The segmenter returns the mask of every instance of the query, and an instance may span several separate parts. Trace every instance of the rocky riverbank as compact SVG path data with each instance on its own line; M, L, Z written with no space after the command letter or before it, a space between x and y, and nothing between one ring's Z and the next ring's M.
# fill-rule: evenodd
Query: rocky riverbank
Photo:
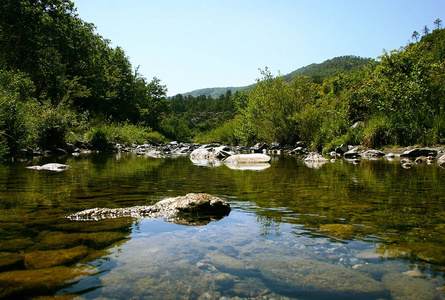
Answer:
M190 155L190 159L199 165L212 166L216 166L221 164L229 157L240 154L287 155L294 155L300 157L310 167L319 167L325 163L336 159L343 158L353 163L360 163L361 160L368 159L385 158L391 160L400 159L401 163L404 168L410 168L416 164L425 163L436 163L445 168L445 145L441 145L427 148L418 146L402 147L387 147L379 149L371 149L361 146L347 145L343 144L338 146L335 150L328 153L321 153L313 152L302 143L297 143L296 147L292 148L281 146L277 143L268 144L260 143L250 147L246 146L238 146L222 145L217 143L207 144L183 143L174 141L166 144L149 143L138 145L136 143L130 146L115 144L110 147L108 151L119 152L130 152L140 156L144 156L156 158L163 158L171 156L186 155ZM22 151L25 156L66 155L79 155L87 153L99 152L88 145L78 145L79 147L69 144L63 149L57 149L53 151L26 150ZM260 161L254 161L253 156L245 159L252 163L260 163ZM264 158L258 158L263 163L269 161ZM233 158L230 158L231 164L233 168ZM39 167L32 167L38 170Z

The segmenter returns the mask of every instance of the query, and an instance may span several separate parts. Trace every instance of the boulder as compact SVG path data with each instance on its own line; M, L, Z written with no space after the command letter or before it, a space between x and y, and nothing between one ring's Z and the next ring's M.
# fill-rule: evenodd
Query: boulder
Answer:
M291 150L291 154L296 154L300 155L302 154L306 154L308 153L307 149L300 146L298 147L294 148L296 149Z
M445 155L443 155L437 160L439 161L437 161L440 166L445 167Z
M306 162L326 162L329 160L325 158L320 154L315 152L314 152L310 152L303 160Z
M254 153L261 153L266 150L268 149L268 145L264 143L257 143L257 144L251 147L250 150Z
M209 145L204 145L196 149L190 154L190 158L193 159L223 159L230 156L234 154L229 147L225 146Z
M57 163L49 163L41 166L30 166L26 167L29 169L40 170L52 171L57 172L59 172L72 168L68 165Z
M437 156L437 151L433 149L420 148L416 148L414 149L408 150L403 152L401 155L401 157L417 158L418 157L423 156L427 157L431 156L433 157Z
M329 160L325 158L320 154L315 152L310 152L303 160L304 162L307 167L316 169L319 168L329 161Z
M141 218L147 217L156 218L163 218L168 221L185 225L203 225L215 220L218 220L228 215L231 210L230 205L226 202L216 197L202 193L200 194L190 193L186 195L173 198L168 198L157 203L151 206L138 206L126 208L118 208L114 209L106 208L99 208L89 209L67 216L68 219L76 221L83 221L98 220L110 218L124 217Z
M362 153L363 156L366 157L370 157L372 158L385 156L385 153L381 151L377 150L376 150L370 149L372 150L368 150Z
M338 154L342 155L346 152L348 151L348 145L344 144L341 145L335 149L335 152Z
M361 157L360 153L359 152L357 147L354 148L348 151L343 154L345 158L354 158Z
M270 161L271 157L267 155L254 153L255 154L242 154L232 155L226 158L224 161L227 164L252 164L263 163L267 163Z

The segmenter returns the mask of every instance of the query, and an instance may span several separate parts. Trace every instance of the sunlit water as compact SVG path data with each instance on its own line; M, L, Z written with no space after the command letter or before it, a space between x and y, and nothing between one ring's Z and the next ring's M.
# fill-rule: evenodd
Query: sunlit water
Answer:
M14 297L31 298L43 295L72 295L80 299L224 299L234 298L265 299L444 299L445 243L445 170L436 165L420 164L405 170L399 160L363 160L358 165L341 159L315 168L305 165L299 158L291 156L274 156L269 167L252 170L234 170L225 165L209 166L194 163L187 157L158 159L127 154L91 154L74 157L43 158L0 166L0 297ZM188 226L165 222L161 219L113 219L94 222L73 222L64 217L87 208L100 207L111 208L153 204L165 198L184 195L191 192L206 192L229 202L233 210L228 217L202 226ZM25 169L27 165L56 162L69 164L72 168L58 173Z

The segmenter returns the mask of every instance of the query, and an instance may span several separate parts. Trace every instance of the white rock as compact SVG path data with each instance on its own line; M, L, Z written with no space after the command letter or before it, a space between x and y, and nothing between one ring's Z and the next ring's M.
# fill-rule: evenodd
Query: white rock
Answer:
M227 164L252 164L267 163L270 161L271 157L267 155L263 154L254 153L252 154L241 154L233 155L228 157L223 161Z

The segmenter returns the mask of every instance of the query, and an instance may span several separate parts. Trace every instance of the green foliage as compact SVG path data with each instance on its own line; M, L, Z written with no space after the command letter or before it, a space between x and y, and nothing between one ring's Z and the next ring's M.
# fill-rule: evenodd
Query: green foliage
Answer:
M317 95L317 86L307 77L301 76L296 78L290 83L285 82L281 77L274 78L267 68L262 73L263 79L258 81L257 85L249 92L247 99L245 108L241 109L241 122L236 134L239 140L247 144L257 141L272 142L277 141L282 144L292 145L303 137L313 135L311 129L307 130L306 124L302 124L309 119L313 123L319 123L316 115L318 109L310 106L315 102ZM313 116L305 110L310 110L316 113Z
M322 63L318 64L313 64L303 67L292 72L282 77L284 80L289 82L292 81L293 77L303 75L309 77L316 83L321 84L325 78L331 77L336 75L340 73L345 74L353 73L366 65L373 60L368 58L364 58L350 55L352 56L346 56L336 57L332 59L327 60Z
M139 144L143 144L147 142L162 143L166 142L167 140L163 135L144 126L131 124L127 122L122 123L100 123L96 126L91 128L86 135L87 139L86 142L91 143L94 148L101 151L105 151L111 148L112 143L118 143L123 145L130 146L135 143Z
M1 153L14 155L22 148L39 146L43 149L62 148L67 141L81 140L88 129L86 125L88 115L94 118L100 116L118 123L141 124L157 129L164 115L170 112L170 107L166 97L166 87L160 84L160 80L156 78L148 83L137 71L133 71L130 61L121 47L111 48L109 41L96 34L94 25L84 22L76 16L73 2L68 0L38 0L34 1L16 0L5 0L0 3L1 18L0 27L2 41L0 45L0 64L2 68L0 76L0 117ZM97 136L99 145L100 130L92 136ZM157 139L163 137L153 136Z
M0 148L1 155L5 155L11 152L16 152L23 147L25 147L30 140L32 135L33 127L32 120L34 116L34 108L37 104L34 98L30 97L34 90L34 86L30 79L23 73L19 72L7 71L3 69L0 72L0 135L1 139Z
M263 73L263 78L250 90L245 101L241 101L240 112L241 120L236 129L235 135L243 144L251 144L261 141L269 142L277 141L283 144L292 145L298 140L302 140L319 150L328 151L343 143L362 144L371 147L377 147L390 144L406 146L416 144L430 145L443 142L445 121L444 114L445 100L443 96L445 91L445 30L437 30L423 37L421 41L399 50L383 54L378 61L368 61L367 67L351 66L351 71L327 77L323 80L300 76L286 82L283 77L273 77L267 69ZM361 122L362 126L355 128L350 127L357 122Z
M181 120L181 119L174 115L170 115L162 120L160 124L161 129L167 138L174 140L182 141L187 142L191 140L192 136L192 132L185 122Z
M84 116L78 114L66 105L62 103L54 107L51 103L47 102L37 108L35 121L37 125L36 127L37 145L43 149L53 149L60 148L64 149L68 140L69 133L75 131L77 127L82 126L83 118Z
M236 118L227 122L220 126L208 132L202 133L197 135L195 142L200 143L211 143L215 142L224 144L233 145L237 145L240 141L236 137L235 132L239 122L238 118Z
M108 130L104 127L98 127L96 128L92 128L88 135L87 135L90 142L94 148L100 151L104 151L108 149L110 146L110 140L109 136L110 134Z
M82 21L76 14L73 2L68 0L5 0L0 2L0 36L0 156L17 154L20 150L39 146L42 150L64 148L67 142L90 142L98 149L105 150L113 142L124 144L142 143L148 140L157 142L172 139L182 141L216 141L233 144L252 144L258 142L276 142L291 146L301 139L316 149L332 149L338 143L364 144L371 147L393 144L405 145L442 143L445 139L445 31L438 28L430 33L424 28L425 35L419 41L399 50L385 53L376 61L352 56L337 57L320 64L313 64L288 75L275 77L266 68L257 84L244 89L222 89L217 96L180 95L166 99L167 88L155 77L149 82L133 69L123 49L111 47L109 41L96 34L94 25ZM359 121L364 125L354 129L350 126Z
M149 141L157 143L165 142L166 138L157 132L152 131L152 129L148 127L139 125L131 124L127 122L122 123L114 124L108 126L109 129L110 139L112 142L119 143L125 145L130 146L134 143L141 144L145 143Z

